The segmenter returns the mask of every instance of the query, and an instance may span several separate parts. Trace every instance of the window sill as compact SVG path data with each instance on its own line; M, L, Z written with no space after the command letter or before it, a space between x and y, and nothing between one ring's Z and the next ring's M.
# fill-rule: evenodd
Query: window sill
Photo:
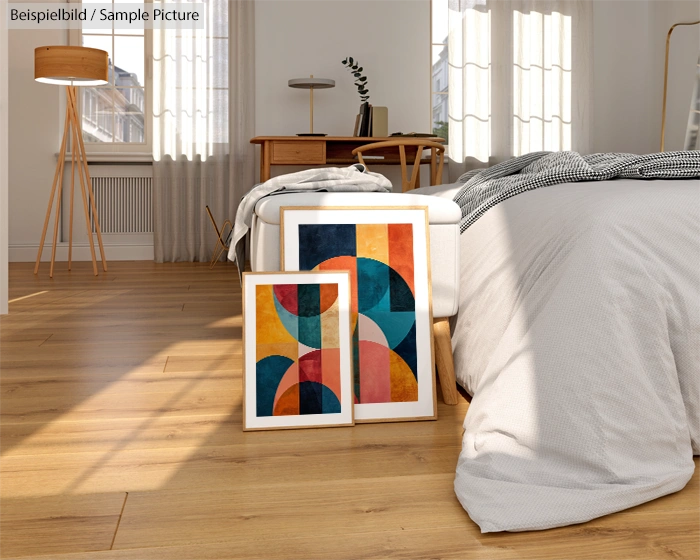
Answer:
M87 159L88 163L109 163L132 164L152 164L153 158L151 154L141 152L101 153L93 153L87 153ZM72 155L67 152L65 156L65 162L70 162ZM59 155L57 152L55 155L57 159Z

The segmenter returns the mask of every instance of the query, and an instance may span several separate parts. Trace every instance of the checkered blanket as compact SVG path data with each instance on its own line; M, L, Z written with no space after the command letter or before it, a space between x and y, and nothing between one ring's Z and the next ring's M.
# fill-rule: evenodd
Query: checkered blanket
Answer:
M674 151L644 155L637 155L621 153L602 153L583 156L575 152L535 152L506 161L484 170L473 170L462 175L457 181L465 184L454 198L463 211L459 229L462 233L489 209L500 202L525 191L562 183L608 180L618 178L647 179L679 179L700 177L700 151Z

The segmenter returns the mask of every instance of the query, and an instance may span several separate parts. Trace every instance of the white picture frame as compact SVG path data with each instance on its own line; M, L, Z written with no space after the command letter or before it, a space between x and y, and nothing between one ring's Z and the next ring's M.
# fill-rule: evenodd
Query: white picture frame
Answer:
M284 207L280 209L281 238L280 243L282 269L288 271L324 268L353 270L351 278L362 277L358 300L353 299L357 320L353 322L353 344L355 403L355 423L436 419L437 415L433 346L429 238L427 206L393 206L388 207ZM407 283L412 282L415 337L415 360L409 347L410 329L403 340L405 329L386 328L393 319L385 317L384 313L401 313L397 323L402 325L408 314L388 309L396 299L401 310L401 298L406 295L405 287L393 288L402 281L396 279L397 275ZM392 268L388 261L400 263L409 259L402 245L410 246L413 278L409 280ZM339 241L352 236L352 226L355 232L356 264L333 257L334 253L351 257L351 241ZM396 232L410 231L410 244L400 243L396 250L396 240L404 238ZM391 302L378 301L375 307L368 288ZM416 388L412 386L406 374L406 364L415 376ZM379 288L369 288L369 279L376 278ZM391 287L382 288L389 274ZM367 271L377 270L375 277ZM389 350L384 350L375 345L386 346ZM366 312L358 312L363 305ZM372 365L381 362L381 367Z
M243 274L243 338L244 356L243 389L243 431L294 428L349 426L354 424L350 314L350 278L347 272L327 271L321 272L249 272ZM308 312L309 302L318 307Z

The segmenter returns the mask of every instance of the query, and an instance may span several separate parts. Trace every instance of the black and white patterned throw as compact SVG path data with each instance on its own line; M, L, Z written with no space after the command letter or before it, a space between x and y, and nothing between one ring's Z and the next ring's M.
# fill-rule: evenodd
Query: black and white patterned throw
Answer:
M607 180L618 178L645 179L687 179L700 177L700 151L674 151L644 155L617 153L602 153L583 156L576 152L535 152L506 161L484 170L474 170L466 173L457 180L465 184L454 198L462 210L460 229L461 234L490 208L511 197L526 191L562 183Z

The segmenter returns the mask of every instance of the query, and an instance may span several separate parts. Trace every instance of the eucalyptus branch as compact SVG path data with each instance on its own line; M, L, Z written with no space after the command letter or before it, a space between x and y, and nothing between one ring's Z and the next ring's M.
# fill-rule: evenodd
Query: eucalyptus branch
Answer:
M355 79L354 84L356 87L363 103L369 100L369 94L367 78L362 75L363 67L359 66L359 63L351 57L347 57L342 63L353 75Z

